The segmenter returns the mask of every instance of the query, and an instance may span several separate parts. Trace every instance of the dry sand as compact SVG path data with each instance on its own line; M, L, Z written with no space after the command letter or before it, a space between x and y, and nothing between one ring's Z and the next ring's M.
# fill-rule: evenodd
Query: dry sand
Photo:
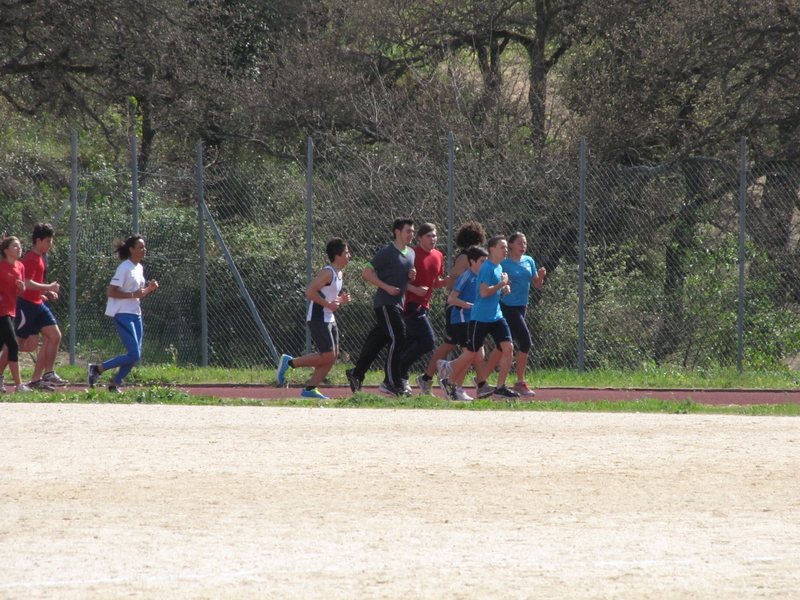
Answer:
M437 598L701 599L800 598L800 418L780 417L171 406L0 404L0 598L108 599L113 598L229 599Z

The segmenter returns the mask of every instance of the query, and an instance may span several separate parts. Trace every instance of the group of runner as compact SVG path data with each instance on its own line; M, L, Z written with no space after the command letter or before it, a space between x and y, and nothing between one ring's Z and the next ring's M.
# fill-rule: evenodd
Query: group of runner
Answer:
M435 225L424 222L416 233L418 244L411 247L415 234L414 220L397 218L392 225L393 241L377 252L362 272L362 278L377 288L372 300L376 323L368 334L354 367L345 372L353 393L361 389L365 375L380 352L387 348L383 380L378 388L380 392L396 397L413 395L409 373L415 362L435 349L426 371L415 379L421 394L430 394L434 374L449 399L467 401L472 399L463 389L464 379L472 366L476 370L474 381L478 398L512 399L535 396L524 379L531 338L525 319L530 288L541 288L547 273L526 253L527 241L523 233L516 232L507 239L500 234L488 240L480 222L463 224L456 237L460 252L449 275L445 276L443 254L436 249L437 233ZM303 397L327 399L318 388L338 357L339 337L335 314L341 305L351 302L350 294L342 293L342 271L351 258L346 242L334 237L327 245L326 250L330 262L307 287L305 295L309 302L307 325L318 352L297 358L285 354L280 357L277 373L278 384L285 385L289 368L314 367L314 373L301 393ZM428 316L432 294L439 288L447 288L445 341L436 349L436 336ZM513 361L513 342L519 346L516 356L516 383L508 387L505 383ZM495 347L485 363L483 345L488 336L492 337ZM498 367L497 386L490 386L487 377ZM446 359L458 347L462 354L452 362Z
M47 303L58 299L61 285L57 282L45 283L47 253L52 249L55 237L55 230L50 223L39 223L33 228L31 249L23 256L22 242L15 236L4 237L0 243L0 360L0 393L6 393L4 375L7 366L13 379L15 392L52 391L68 383L55 372L54 367L62 336L57 321ZM107 305L105 314L113 318L114 325L127 352L101 364L89 364L87 378L89 386L94 387L102 373L108 369L119 368L107 390L119 394L123 380L141 357L143 334L140 299L159 288L157 281L146 282L141 261L146 255L145 241L140 235L134 235L116 245L115 250L121 262L107 290ZM22 382L19 367L19 352L33 352L39 348L31 379L27 384ZM43 341L39 349L40 334Z

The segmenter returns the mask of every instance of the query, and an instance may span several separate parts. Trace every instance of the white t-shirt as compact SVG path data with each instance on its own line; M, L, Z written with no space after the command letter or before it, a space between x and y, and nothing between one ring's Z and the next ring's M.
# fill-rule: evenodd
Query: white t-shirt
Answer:
M121 291L126 293L135 292L146 285L146 281L144 277L143 266L141 263L135 265L129 260L125 260L118 267L109 285L117 286ZM141 315L140 298L108 298L105 315L112 317L119 313Z

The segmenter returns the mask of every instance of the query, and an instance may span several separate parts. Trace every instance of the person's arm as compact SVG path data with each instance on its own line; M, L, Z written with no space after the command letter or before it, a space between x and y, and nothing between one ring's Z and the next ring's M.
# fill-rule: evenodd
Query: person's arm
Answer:
M472 309L473 304L465 301L459 298L459 290L455 289L449 293L447 300L448 303L461 308L468 309Z
M339 308L339 299L330 302L326 300L321 293L321 289L331 283L333 275L330 269L325 268L321 270L313 280L308 285L305 292L305 297L313 302L322 306L334 312Z
M469 268L469 260L465 254L460 254L455 261L452 270L445 280L445 284L450 290L454 286L461 274Z
M543 285L547 272L544 267L540 267L538 270L536 275L532 276L531 281L532 284L535 289L540 289Z
M113 285L109 285L107 289L107 298L124 299L136 298L140 299L148 295L160 287L157 281L151 280L147 286L141 287L135 291L131 292L125 292L121 290L121 286Z
M394 296L398 295L401 291L400 288L388 285L379 279L374 269L370 265L366 265L362 272L362 279Z
M508 283L508 274L504 272L501 275L501 280L497 284L490 286L482 281L480 284L479 290L482 298L485 298L494 295L498 291L503 289Z

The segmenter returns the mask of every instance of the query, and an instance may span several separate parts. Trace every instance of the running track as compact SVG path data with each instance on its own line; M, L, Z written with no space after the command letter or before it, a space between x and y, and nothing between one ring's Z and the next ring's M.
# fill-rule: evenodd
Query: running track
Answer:
M536 390L536 401L561 400L567 402L574 402L600 400L617 401L630 401L646 398L653 398L679 402L691 400L698 404L717 405L757 405L800 404L800 390L728 390L690 389L609 389L587 388L542 388ZM300 396L301 387L282 388L265 385L248 385L234 386L218 384L176 386L181 390L193 395L208 395L223 398L270 399L296 398ZM352 395L348 386L340 387L321 387L320 391L331 398L346 398ZM365 386L363 391L380 395L376 387ZM438 397L443 397L442 389L434 388L434 392ZM469 394L473 388L464 388Z

